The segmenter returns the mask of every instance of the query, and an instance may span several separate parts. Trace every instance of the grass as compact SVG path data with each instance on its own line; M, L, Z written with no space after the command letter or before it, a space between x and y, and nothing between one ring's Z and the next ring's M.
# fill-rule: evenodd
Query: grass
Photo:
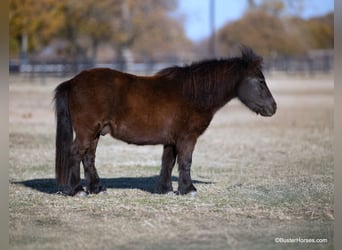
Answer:
M333 249L333 226L334 222L333 199L333 81L330 77L314 79L270 79L270 88L273 92L279 107L277 114L271 118L262 118L253 114L235 100L218 112L208 130L199 140L194 153L192 176L198 191L197 197L154 194L154 190L160 169L161 146L137 147L104 137L100 140L97 156L98 171L108 189L108 195L90 195L85 198L54 195L57 190L54 180L54 117L51 100L53 88L62 80L50 79L45 86L38 82L30 82L23 78L11 77L10 82L10 150L9 177L10 249L174 249L304 249ZM327 238L329 243L313 244L294 243L284 244L273 242L276 237L289 238ZM177 189L177 171L175 167L173 185Z

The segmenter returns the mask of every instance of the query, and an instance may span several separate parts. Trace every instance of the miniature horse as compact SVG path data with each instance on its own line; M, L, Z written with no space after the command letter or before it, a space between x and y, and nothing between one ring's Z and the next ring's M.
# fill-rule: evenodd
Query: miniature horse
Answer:
M182 67L172 67L164 69L152 76L138 76L104 68L97 68L83 71L71 79L57 86L54 98L57 123L56 136L56 157L55 168L57 185L64 187L62 193L68 195L74 195L79 192L85 193L80 181L80 164L82 160L87 185L86 189L87 193L100 193L106 189L101 183L95 167L95 152L100 137L109 133L113 137L131 144L142 145L153 145L160 144L164 146L159 182L156 190L160 193L167 193L173 191L171 178L172 170L177 159L179 173L178 194L182 195L196 191L191 179L190 172L192 160L192 154L198 137L207 129L215 113L230 100L236 97L251 110L263 116L272 116L276 111L276 103L266 84L262 69L262 58L254 53L251 48L241 48L242 56L226 59L205 61Z

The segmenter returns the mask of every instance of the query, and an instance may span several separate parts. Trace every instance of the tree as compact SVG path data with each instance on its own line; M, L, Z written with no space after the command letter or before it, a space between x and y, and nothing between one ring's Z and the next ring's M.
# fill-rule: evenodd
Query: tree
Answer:
M65 41L66 45L65 51L69 60L76 62L81 57L96 60L98 52L102 44L111 44L116 54L116 60L124 60L124 52L129 49L137 55L153 58L162 57L168 54L178 55L179 46L188 47L192 45L185 37L181 22L172 17L170 13L177 8L177 0L104 0L100 1L86 0L81 1L75 0L41 0L38 5L34 0L11 0L10 17L10 34L12 55L18 52L24 36L28 37L29 43L29 52L34 53L55 40Z
M317 18L312 18L305 22L306 26L307 34L310 40L310 47L316 49L329 49L334 48L334 13L330 13L325 16Z
M47 44L50 40L50 38L55 36L65 21L59 16L62 5L62 3L51 0L40 0L38 5L35 0L11 0L9 8L10 52L11 56L19 53L23 43L27 38L27 52L33 52L38 48Z
M328 14L327 16L305 20L297 16L287 16L283 14L283 9L287 7L281 3L288 4L292 1L268 0L263 0L261 4L245 12L242 18L232 23L228 23L218 31L218 35L220 42L220 50L222 54L227 54L235 51L240 44L248 45L252 47L261 54L266 55L276 54L289 55L305 54L308 50L312 49L333 48L334 33L333 30L333 13ZM299 9L298 4L292 8ZM255 1L250 1L252 6Z
M277 16L278 17L281 15L285 8L285 5L284 1L280 0L263 0L262 4L260 6L261 10L262 10L273 16Z
M118 16L122 17L112 21L114 31L112 39L114 48L117 56L117 60L124 63L127 58L125 58L125 52L127 52L128 48L136 54L146 58L155 59L159 56L163 56L162 47L166 53L175 54L177 45L184 44L189 44L185 37L184 31L181 26L181 23L170 17L168 14L169 13L177 8L177 0L147 0L143 1L137 0L129 0L127 1L121 1L121 12ZM174 53L169 53L171 49Z
M170 18L169 13L177 8L177 1L171 1L167 0L161 1L150 0L146 1L141 1L137 0L135 1L140 4L134 7L132 11L132 35L136 35L132 41L132 50L134 53L142 58L148 58L152 60L172 60L172 57L181 57L182 51L190 49L192 45L190 41L185 37L185 33L183 28L182 21L174 18ZM157 5L153 4L156 2L160 3Z
M228 54L239 47L242 44L253 47L255 50L264 55L269 55L275 52L283 54L294 54L302 52L304 49L296 36L291 33L286 31L287 30L282 20L263 11L253 11L245 14L240 20L230 23L225 26L217 33L220 41L220 51L224 54Z
M264 11L271 15L280 16L284 15L291 16L299 16L303 9L305 4L305 0L263 0L259 1L258 5L255 0L248 0L248 7L247 12L254 11Z
M92 61L96 61L97 53L100 44L111 40L111 20L116 16L117 10L117 6L113 0L103 0L95 3L93 0L85 0L81 1L75 0L63 0L62 9L59 15L63 16L64 24L61 28L57 38L66 40L68 44L68 50L67 52L72 62L77 63L78 58L82 59L86 59L88 55L87 50L91 48L91 57Z

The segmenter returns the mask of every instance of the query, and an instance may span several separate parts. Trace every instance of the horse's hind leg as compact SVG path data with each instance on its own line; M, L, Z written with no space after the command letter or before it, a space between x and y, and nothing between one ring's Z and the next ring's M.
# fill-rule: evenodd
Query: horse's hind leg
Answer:
M97 171L95 167L95 162L96 148L98 143L99 137L98 135L95 140L91 142L91 143L82 160L83 165L84 167L84 171L85 177L87 184L87 191L90 193L98 193L106 190L104 186L101 184L100 179L97 173Z
M162 158L162 166L160 174L159 183L157 188L157 192L160 193L166 193L171 192L173 191L172 184L172 178L171 180L172 174L172 170L175 164L175 162L177 154L175 146L171 145L164 145L164 148Z
M63 193L67 195L74 195L77 193L84 191L84 190L81 184L80 177L80 163L82 158L86 151L87 146L79 140L77 138L73 143L71 147L70 156L70 163L68 171L68 176L66 185L64 188Z

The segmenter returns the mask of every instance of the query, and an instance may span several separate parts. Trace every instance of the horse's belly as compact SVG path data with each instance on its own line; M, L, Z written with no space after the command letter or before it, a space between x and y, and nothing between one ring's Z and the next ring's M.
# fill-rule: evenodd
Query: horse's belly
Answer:
M110 134L115 138L126 142L131 144L144 145L149 145L164 144L171 143L172 139L171 132L171 128L168 126L164 126L161 124L149 122L150 123L143 123L135 121L135 122L122 121L114 126Z

